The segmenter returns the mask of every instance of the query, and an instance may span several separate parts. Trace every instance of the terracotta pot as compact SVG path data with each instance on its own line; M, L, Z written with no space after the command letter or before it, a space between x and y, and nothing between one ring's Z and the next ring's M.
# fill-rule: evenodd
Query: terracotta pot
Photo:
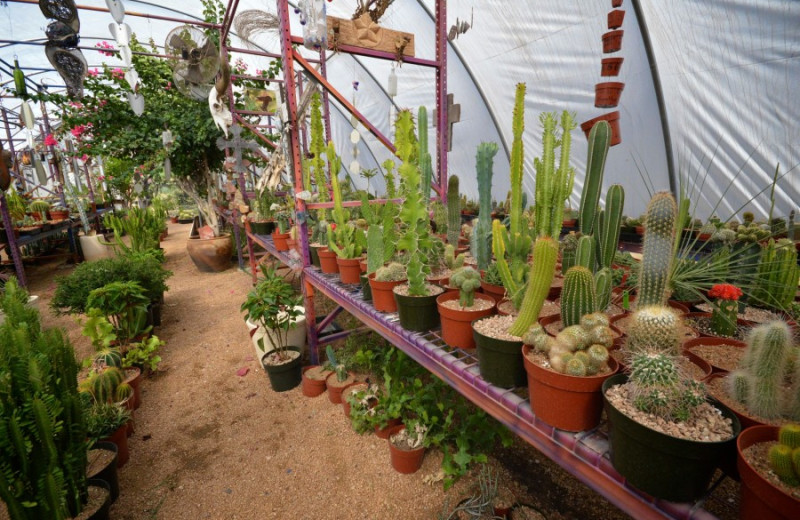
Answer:
M690 312L682 316L686 319L697 318L711 318L712 313L708 312ZM743 327L748 328L752 328L756 324L754 322L737 318L737 325ZM699 336L704 337L720 337L697 329Z
M367 259L362 257L359 262L359 266L362 274L367 272L367 269L368 265L366 260Z
M576 226L577 220L578 219L563 219L562 222L562 227L571 228Z
M318 253L320 261L320 267L322 272L328 274L335 274L339 273L339 269L338 264L336 259L337 257L335 253L331 251L327 248L319 248Z
M387 441L389 446L391 462L393 468L400 473L406 474L410 474L414 473L420 469L424 458L425 448L421 447L409 450L403 450L395 446L391 441L391 436L405 429L405 425L398 425L389 430L389 437Z
M289 247L287 241L290 236L290 233L281 233L276 230L272 235L274 244L277 251L288 251Z
M619 51L621 49L622 41L624 30L613 30L615 31L610 31L602 35L603 47L603 53L611 53Z
M101 441L114 443L117 447L117 467L121 468L129 461L129 452L127 438L128 425L126 424L119 428L107 438L101 440Z
M360 258L346 259L337 257L336 260L341 282L347 284L356 284L360 283L361 268L360 267Z
M574 432L592 429L599 424L603 408L601 389L603 382L617 372L619 366L613 357L609 357L610 372L602 375L580 377L559 373L543 367L529 360L527 355L530 351L530 346L524 345L522 350L527 376L531 407L534 414L548 424L557 428Z
M287 238L286 240L286 244L288 248L288 250L295 249L296 249L297 243L297 239Z
M623 0L611 0L612 7L617 8L621 6L623 2Z
M330 402L334 404L342 404L342 394L345 389L357 383L357 382L352 374L348 374L348 379L343 382L345 384L341 384L336 380L332 381L331 378L337 378L336 372L332 372L326 379L327 392Z
M619 75L624 58L620 57L614 57L612 58L605 58L601 59L601 76L606 77L615 77Z
M368 384L359 382L348 386L342 393L342 401L343 411L345 416L349 421L350 417L351 406L347 398L350 393L368 389Z
M608 20L607 18L608 25L608 29L611 30L616 29L622 26L625 15L625 10L613 10L608 13Z
M712 364L697 353L693 352L693 348L703 345L728 345L733 349L737 348L742 349L746 348L746 344L744 342L733 339L714 337L700 337L688 340L683 343L682 348L684 352L691 353L709 364L713 373L727 374L728 370Z
M306 376L306 372L311 369L320 366L318 365L311 365L302 368L302 376L301 387L303 395L307 397L315 397L320 395L326 391L326 380L311 379Z
M399 418L393 418L395 419L390 419L385 427L381 428L377 425L374 428L375 433L378 438L384 439L388 439L392 429L398 426L402 426L402 420Z
M738 419L743 429L758 426L770 426L755 417L742 412L740 409L731 408L731 410ZM715 380L725 378L728 373L713 373L704 380L705 383L710 384ZM734 400L730 396L725 399Z
M595 107L602 108L610 108L615 107L618 105L621 94L624 88L625 84L621 82L602 82L595 85Z
M65 220L69 218L71 212L67 211L58 211L50 210L49 212L50 216L50 220L57 221Z
M371 289L373 305L377 311L390 313L397 312L397 306L393 291L394 287L401 284L406 283L406 280L386 282L375 280L375 273L371 273L368 277L369 283Z
M621 143L621 134L619 125L620 111L617 111L602 115L587 121L581 124L581 128L584 132L588 140L589 133L594 124L601 120L604 120L608 122L611 128L612 135L609 145L613 146Z
M505 296L505 287L501 285L496 285L487 283L482 280L481 282L481 286L483 293L488 295L492 297L495 301L499 303Z
M136 367L130 367L124 369L126 376L124 382L130 385L134 393L132 403L134 409L138 409L142 404L141 389L142 374L140 369Z
M755 444L778 440L778 428L774 426L755 426L746 429L740 434L737 440L737 466L741 480L740 519L745 520L787 520L800 518L800 500L789 495L775 486L755 470L744 458L742 454L743 450Z
M691 363L695 365L701 369L703 373L701 377L695 378L695 380L699 381L703 381L712 374L712 367L707 361L696 354L688 350L684 350L682 353L682 356L688 359Z
M490 295L475 294L474 299L493 303L490 308L482 310L460 310L447 308L442 303L459 299L459 293L443 293L436 300L441 321L441 328L442 338L449 346L467 349L475 349L475 344L471 322L475 320L494 313L496 303Z
M638 235L643 235L645 230L644 226L643 225L639 225L634 227L635 231Z
M220 236L206 239L196 238L191 238L187 239L187 251L195 266L202 272L219 272L224 271L231 267L231 258L233 251L233 244L230 238L230 234L224 234Z

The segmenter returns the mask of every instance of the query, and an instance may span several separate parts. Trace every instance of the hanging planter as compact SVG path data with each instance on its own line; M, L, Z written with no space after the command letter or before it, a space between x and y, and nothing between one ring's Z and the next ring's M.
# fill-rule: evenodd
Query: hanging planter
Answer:
M347 284L356 284L360 283L361 269L359 264L361 259L359 258L342 258L336 257L336 261L341 282Z
M323 273L330 274L339 274L339 269L338 264L336 259L337 257L333 251L330 251L327 247L318 249L318 253L320 261L320 267Z
M602 108L610 108L615 107L618 105L625 83L619 82L602 82L595 85L595 107Z
M581 128L584 132L588 140L589 133L594 125L599 121L604 120L608 122L611 128L612 135L609 145L613 146L621 143L621 135L619 123L620 113L618 110L610 113L602 115L587 121L581 124Z
M608 29L611 30L616 29L622 26L625 15L625 10L613 10L608 13Z
M623 0L611 0L612 7L617 8L622 6Z
M619 51L621 49L622 41L624 30L615 30L602 34L603 48L603 53L611 53Z

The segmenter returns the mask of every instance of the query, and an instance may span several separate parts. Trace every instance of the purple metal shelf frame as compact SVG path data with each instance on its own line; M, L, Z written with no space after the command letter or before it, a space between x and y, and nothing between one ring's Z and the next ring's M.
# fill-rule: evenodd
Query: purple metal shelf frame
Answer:
M605 423L593 430L577 433L572 433L556 429L540 420L531 412L526 389L505 389L489 384L480 377L476 358L465 351L447 346L435 331L423 334L406 331L400 326L397 313L387 314L376 311L372 304L362 300L360 286L342 284L337 275L326 275L314 267L306 267L303 271L305 283L316 289L408 355L417 362L502 423L530 444L622 510L636 519L661 519L710 520L716 518L697 504L680 504L654 499L627 485L624 479L612 466L608 456L608 441Z

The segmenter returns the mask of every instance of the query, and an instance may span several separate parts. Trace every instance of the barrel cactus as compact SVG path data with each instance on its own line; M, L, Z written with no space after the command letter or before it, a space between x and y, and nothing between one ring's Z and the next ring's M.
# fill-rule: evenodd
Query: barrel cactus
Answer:
M576 265L568 270L564 278L564 282L561 299L561 317L564 327L579 324L582 316L594 312L596 308L596 299L594 279L591 271L587 268L580 265Z
M375 281L385 282L402 281L406 278L406 270L404 266L397 262L392 262L387 265L379 268L375 271Z
M789 486L800 486L800 425L796 424L788 424L780 427L778 438L778 444L771 447L768 453L769 465L782 482Z
M680 334L681 318L669 307L662 305L651 305L640 308L632 314L627 330L627 338L626 349L630 352L636 352L648 348L656 349L669 355L677 355L681 341Z
M643 350L633 355L630 362L629 395L634 406L642 411L670 421L685 421L689 419L696 408L705 401L706 392L704 386L683 374L675 357L656 350Z
M480 286L480 274L470 266L458 268L450 278L450 285L458 288L460 305L465 308L472 307L474 300L474 293Z

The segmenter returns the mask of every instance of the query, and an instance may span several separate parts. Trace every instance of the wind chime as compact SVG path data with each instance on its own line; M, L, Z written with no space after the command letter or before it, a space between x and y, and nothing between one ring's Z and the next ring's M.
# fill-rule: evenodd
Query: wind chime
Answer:
M324 0L301 0L295 9L295 13L299 15L300 22L303 28L303 32L304 46L311 50L318 50L327 46L327 33L326 8Z
M80 24L76 6L74 0L39 0L39 7L44 16L52 20L46 28L47 43L45 45L45 51L47 58L65 82L69 96L75 98L81 98L83 94L83 82L88 69L86 59L78 48Z
M114 22L109 24L109 29L117 44L119 50L120 58L123 62L126 68L124 77L133 92L126 92L126 96L135 115L140 116L144 113L145 101L139 90L141 86L141 82L137 72L134 67L132 61L132 52L130 45L131 30L129 25L124 23L125 9L121 0L106 0L106 3Z

